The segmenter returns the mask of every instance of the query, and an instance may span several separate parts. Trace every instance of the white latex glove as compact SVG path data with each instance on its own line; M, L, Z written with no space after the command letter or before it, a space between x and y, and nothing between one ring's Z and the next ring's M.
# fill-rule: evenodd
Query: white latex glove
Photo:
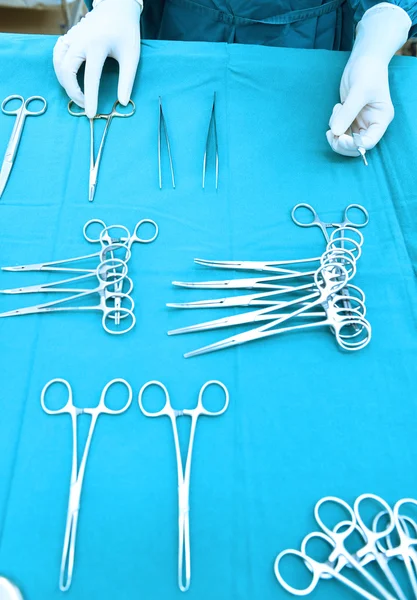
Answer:
M360 156L356 145L353 140L352 133L360 133L362 140L362 145L365 150L372 149L381 139L394 116L394 108L391 100L388 77L388 66L392 57L405 42L412 24L411 20L405 11L398 6L383 2L366 11L356 30L357 35L352 52L343 74L340 87L340 95L341 103L336 104L329 122L330 129L326 134L328 142L334 151L345 156Z
M108 56L117 59L119 67L118 101L127 106L131 95L140 56L140 17L142 6L142 0L95 0L93 10L66 34L58 39L53 52L53 63L58 80L72 100L85 109L89 118L95 117L97 111L99 86L104 62ZM77 72L85 60L84 95L77 82Z

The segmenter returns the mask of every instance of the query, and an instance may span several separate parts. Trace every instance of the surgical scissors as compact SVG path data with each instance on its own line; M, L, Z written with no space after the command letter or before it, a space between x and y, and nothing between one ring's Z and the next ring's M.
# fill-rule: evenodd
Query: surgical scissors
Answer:
M128 294L107 290L112 286L116 286L127 276L127 266L125 262L119 259L107 259L108 266L113 270L119 268L123 269L120 273L112 274L111 278L107 280L107 269L103 271L103 262L98 266L96 272L96 276L98 280L98 284L95 288L84 291L80 291L69 297L33 306L0 313L0 318L19 316L31 314L35 314L70 311L98 311L102 313L102 325L104 330L108 333L115 335L119 335L129 332L134 326L136 322L136 318L134 314L134 301ZM99 294L99 303L95 305L75 306L68 306L67 303L96 294ZM130 317L130 323L123 329L119 330L111 329L107 324L107 319L115 320L117 325L119 324L118 318L125 319L123 318ZM110 299L119 299L127 301L128 306L118 306L108 307L106 302Z
M46 100L41 96L32 96L25 100L21 95L11 95L4 99L1 105L2 112L7 115L15 115L16 119L4 158L0 174L0 199L3 193L13 166L22 134L25 122L27 116L39 116L45 113L47 106ZM20 106L15 109L6 109L7 103L17 100L21 102ZM30 110L29 105L35 101L39 101L44 105L38 110Z
M356 204L350 204L345 208L342 222L326 222L320 219L315 209L310 204L304 203L299 203L291 210L291 217L294 223L300 227L319 227L327 243L331 240L328 231L330 228L331 230L348 227L359 228L365 227L369 221L369 215L366 209L362 205ZM296 213L301 209L306 209L311 215L311 221L303 222L296 218ZM360 211L365 219L361 222L355 221L349 217L349 212L354 209Z
M128 104L132 107L131 111L126 113L120 112L117 109L120 104L118 101L115 102L110 113L105 113L97 114L93 119L89 119L90 125L90 166L89 189L89 202L93 201L94 199L97 183L99 168L105 143L111 123L114 118L127 118L132 116L135 112L135 103L130 99ZM94 147L95 143L94 138L94 119L105 119L106 123L99 147L97 157L94 156ZM68 112L73 116L77 117L86 116L85 110L75 110L71 107L78 106L71 100L68 104Z
M152 417L167 416L171 422L174 440L177 464L178 484L179 537L178 542L178 584L181 591L188 591L191 580L191 562L190 549L189 502L191 465L194 439L198 418L202 415L213 417L222 415L227 409L229 402L229 392L225 385L219 381L212 380L205 383L200 390L196 408L190 409L177 410L172 407L168 391L164 384L158 381L150 381L141 388L138 398L139 408L145 416ZM143 405L143 395L146 389L154 384L163 390L165 397L165 406L160 410L155 412L147 411ZM185 469L183 467L176 419L182 416L191 416L191 427ZM203 404L203 397L206 389L213 385L219 386L224 391L225 397L225 403L219 411L211 411L206 409Z
M69 498L63 550L60 572L59 585L61 591L67 591L71 585L73 573L75 553L77 529L83 483L87 461L92 439L98 418L101 414L118 415L126 411L132 402L132 389L128 382L123 379L113 379L103 389L98 406L93 408L79 408L74 406L72 389L68 381L64 379L57 378L48 382L44 387L41 393L41 405L44 411L50 415L69 414L72 422L72 442L73 448ZM61 409L51 409L46 406L45 396L49 388L57 383L65 386L67 390L67 402ZM79 468L77 449L78 442L77 427L77 417L83 414L91 415L90 428ZM106 403L107 395L111 387L116 384L122 384L128 391L128 399L125 405L119 409L110 409Z

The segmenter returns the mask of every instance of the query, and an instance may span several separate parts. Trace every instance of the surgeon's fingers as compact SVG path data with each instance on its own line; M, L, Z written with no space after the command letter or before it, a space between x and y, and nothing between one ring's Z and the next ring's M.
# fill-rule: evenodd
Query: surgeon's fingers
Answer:
M85 58L85 53L83 47L72 44L68 49L59 69L59 80L70 98L81 107L84 107L84 95L82 92L78 83L77 76L78 71Z
M56 75L60 84L61 80L60 78L62 63L66 55L69 48L69 43L65 40L65 36L61 36L57 41L54 47L53 52L53 64Z
M115 56L119 63L118 101L123 105L126 106L130 100L138 66L140 57L140 42L139 40L133 49L129 44L123 47L119 53Z
M108 54L106 47L100 46L95 46L90 48L87 54L86 61L84 84L85 102L85 108L88 118L94 118L97 113L99 87L104 63Z
M357 148L353 140L352 136L345 134L340 135L342 136L335 136L330 129L326 133L327 140L332 149L337 153L344 156L355 157L360 156Z
M367 102L362 90L361 87L358 86L351 89L344 103L338 108L336 112L334 111L329 123L332 133L336 136L340 136L347 131Z
M373 123L365 130L361 130L361 138L363 146L367 151L375 147L381 139L385 133L389 123Z

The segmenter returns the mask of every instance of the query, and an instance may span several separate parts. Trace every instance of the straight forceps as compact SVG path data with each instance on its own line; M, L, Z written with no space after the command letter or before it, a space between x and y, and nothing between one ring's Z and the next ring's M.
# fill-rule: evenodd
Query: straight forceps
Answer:
M105 143L111 123L114 118L127 118L132 116L135 112L135 103L130 99L128 104L132 108L130 112L124 113L117 110L120 103L116 100L110 113L97 114L93 119L89 119L90 125L90 165L89 188L89 200L90 202L94 200L100 164ZM96 159L94 155L94 121L97 119L105 119L106 122ZM68 105L68 112L73 116L77 117L86 116L85 110L73 110L76 105L71 99Z
M159 110L158 133L158 170L159 186L162 190L162 158L161 154L162 140L162 131L163 129L167 149L170 168L171 174L172 186L175 190L175 179L173 163L171 149L165 117L163 112L162 103L161 97L159 97Z
M191 578L190 536L189 513L190 476L193 447L197 422L199 417L203 415L212 417L221 415L227 410L229 402L229 393L225 385L219 381L212 380L205 383L200 390L196 408L190 409L177 410L172 407L169 394L167 389L160 381L150 381L141 388L138 399L139 407L143 414L148 417L168 416L171 422L174 440L177 464L178 486L179 533L178 550L178 583L180 590L184 592L189 589ZM160 411L152 412L146 410L143 405L143 395L146 389L151 386L158 386L163 390L165 397L165 405ZM176 419L183 416L191 416L191 428L186 461L185 471L183 467ZM203 397L206 389L213 385L221 387L225 395L225 402L223 408L218 411L208 411L203 404Z
M209 149L210 141L210 136L212 130L213 132L214 143L215 163L215 186L216 190L218 189L219 173L219 151L217 130L216 109L216 92L214 92L212 107L208 130L207 134L205 150L203 160L202 188L204 189L205 185L207 168L207 158Z
M15 160L18 148L23 131L25 122L27 116L39 116L45 113L47 106L45 98L38 96L32 96L25 100L21 95L12 95L4 99L1 105L2 112L7 115L15 115L16 119L4 158L0 174L0 198L2 196ZM16 99L21 102L20 106L16 109L6 109L7 105ZM42 106L38 111L30 110L30 104L35 101L42 102Z
M72 426L73 451L68 509L59 581L60 591L67 591L71 585L74 565L77 529L83 483L87 461L92 439L98 418L102 414L117 415L127 411L132 401L132 390L128 382L122 379L114 379L105 386L102 392L98 406L94 408L78 408L74 406L71 386L66 380L57 378L50 381L45 385L41 393L41 406L48 415L70 414ZM46 406L45 397L48 389L57 384L64 385L67 390L67 401L64 407L57 409L51 409ZM77 451L78 440L77 429L77 417L83 414L91 415L90 427L79 469ZM106 403L106 398L110 388L117 384L121 384L128 390L128 398L126 403L120 410L109 408Z

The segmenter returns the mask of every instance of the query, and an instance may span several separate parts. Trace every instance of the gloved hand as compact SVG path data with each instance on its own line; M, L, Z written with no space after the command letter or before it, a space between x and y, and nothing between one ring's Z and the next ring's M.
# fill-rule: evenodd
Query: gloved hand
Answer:
M394 116L394 109L391 99L388 78L388 66L392 57L406 41L412 22L406 12L398 6L383 2L366 11L356 30L357 35L352 52L343 74L340 87L340 95L341 103L336 104L329 122L330 129L326 134L328 142L334 151L345 156L360 156L357 148L351 133L360 133L362 140L362 145L365 150L373 148L381 139Z
M116 59L119 63L118 101L125 106L129 101L140 56L140 16L142 8L142 0L95 0L93 10L66 34L58 39L53 52L53 63L58 80L72 100L85 109L88 117L92 118L97 114L98 92L103 65L108 56ZM84 95L77 82L77 72L85 60Z

